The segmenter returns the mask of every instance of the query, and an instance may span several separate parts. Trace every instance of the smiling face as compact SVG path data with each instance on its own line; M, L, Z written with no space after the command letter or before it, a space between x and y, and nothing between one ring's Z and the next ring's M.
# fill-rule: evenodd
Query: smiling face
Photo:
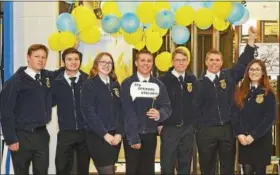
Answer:
M180 53L177 53L174 57L172 61L172 63L174 67L175 70L179 73L184 73L186 70L188 66L189 62L187 56L184 55Z
M45 50L41 49L33 51L32 50L31 54L27 55L28 64L28 68L29 67L35 71L38 72L40 71L45 67L47 59L47 54Z
M135 64L137 68L137 71L144 77L148 77L151 73L152 68L153 64L153 56L151 54L145 53L141 53L140 55L139 53L137 60L136 58Z
M250 81L255 84L258 84L261 79L263 75L263 72L261 66L257 63L253 63L249 68L248 73Z
M80 60L79 55L76 53L70 53L66 55L65 58L65 68L69 71L78 71L81 63Z
M113 61L108 55L104 55L99 59L97 69L98 67L98 73L102 75L109 75L111 73L113 66Z
M209 54L206 58L205 65L206 63L207 69L208 71L215 74L216 73L218 73L221 69L223 63L222 56L223 55L217 54L211 53L213 54Z

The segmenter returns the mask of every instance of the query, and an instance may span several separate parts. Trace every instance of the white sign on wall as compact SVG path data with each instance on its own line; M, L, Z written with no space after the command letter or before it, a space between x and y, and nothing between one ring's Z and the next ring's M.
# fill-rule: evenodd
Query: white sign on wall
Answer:
M272 76L276 76L279 75L279 43L257 43L255 44L259 47L257 50L257 54L255 55L257 59L261 59L265 63L268 74L268 75ZM243 52L246 45L245 43L241 43L239 46L239 55Z

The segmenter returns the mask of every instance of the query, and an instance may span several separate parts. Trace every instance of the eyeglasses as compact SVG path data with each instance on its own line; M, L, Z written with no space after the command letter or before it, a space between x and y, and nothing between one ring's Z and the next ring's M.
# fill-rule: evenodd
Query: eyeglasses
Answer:
M255 68L251 68L250 67L249 72L261 72L262 70L258 68L254 69Z
M187 59L175 59L173 60L177 63L183 63L187 62Z
M108 62L106 61L99 61L98 63L102 66L108 66L106 65L111 66L113 65L113 62L109 61Z

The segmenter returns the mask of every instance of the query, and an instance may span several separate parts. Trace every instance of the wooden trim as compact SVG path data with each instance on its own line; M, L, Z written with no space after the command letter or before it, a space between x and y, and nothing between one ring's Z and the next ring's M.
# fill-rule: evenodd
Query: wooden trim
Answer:
M217 30L213 28L212 33L212 48L215 49L219 50L220 48L220 34L218 30L217 32Z
M239 50L240 38L241 40L240 35L241 27L237 26L235 26L234 39L234 56L233 60L235 64L236 63L239 56Z
M258 43L262 43L263 41L263 22L261 20L257 20L257 37L256 42Z

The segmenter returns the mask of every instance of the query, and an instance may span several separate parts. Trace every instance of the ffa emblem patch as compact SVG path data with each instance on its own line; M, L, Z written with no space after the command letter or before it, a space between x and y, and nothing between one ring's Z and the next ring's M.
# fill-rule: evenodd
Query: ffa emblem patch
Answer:
M187 83L187 90L188 92L192 92L192 83Z
M259 94L258 96L257 94L256 101L259 105L260 104L263 103L264 99L264 94Z
M225 79L221 80L220 79L220 84L222 89L226 89L226 83Z
M118 88L114 88L113 90L116 96L119 97L120 97Z
M46 80L46 85L49 89L50 87L50 82L49 78L44 79Z

